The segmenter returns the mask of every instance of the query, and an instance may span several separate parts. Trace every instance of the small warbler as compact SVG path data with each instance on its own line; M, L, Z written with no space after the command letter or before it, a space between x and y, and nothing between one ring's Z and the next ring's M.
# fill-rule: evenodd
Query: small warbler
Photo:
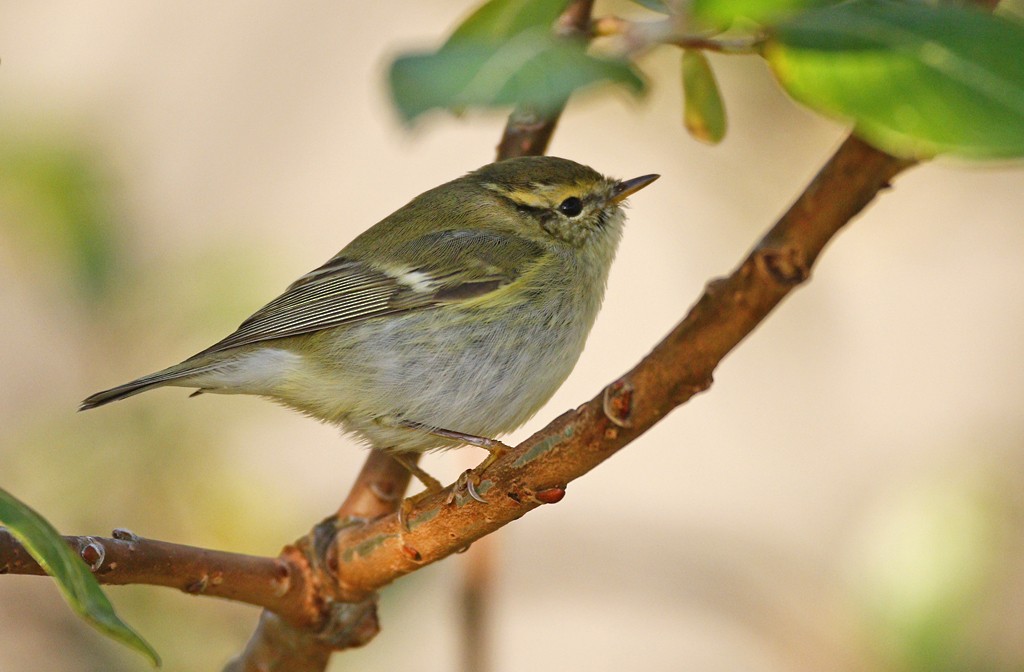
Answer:
M326 263L296 280L285 292L244 321L234 333L179 364L86 398L79 407L82 411L159 386L197 388L196 393L252 394L267 397L321 420L339 425L370 445L400 457L404 454L472 443L495 451L494 437L516 429L535 414L565 380L579 358L602 301L608 274L623 228L622 200L657 179L654 174L623 181L606 178L588 167L556 157L524 157L493 163L424 193L359 236Z

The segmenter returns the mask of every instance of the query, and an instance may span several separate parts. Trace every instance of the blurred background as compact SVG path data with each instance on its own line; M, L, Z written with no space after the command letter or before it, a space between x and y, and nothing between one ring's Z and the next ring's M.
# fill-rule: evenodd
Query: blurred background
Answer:
M266 0L161 3L118 0L0 2L0 485L39 510L64 533L105 535L118 526L152 538L270 556L337 507L365 455L337 431L262 400L161 390L85 414L74 412L84 396L181 360L226 335L246 316L412 196L492 160L503 115L436 116L408 130L391 109L384 81L388 61L403 49L433 47L472 5L457 0L283 3ZM825 251L811 283L797 292L719 367L714 386L570 488L564 502L538 511L497 534L491 638L495 671L511 671L551 660L570 670L1021 670L1024 664L1024 175L1021 165L983 166L940 161L908 171ZM665 48L642 61L653 87L643 102L606 89L573 98L550 150L621 178L657 171L663 179L635 198L604 308L580 364L551 404L511 439L520 440L630 368L680 319L707 281L732 269L835 149L846 131L788 102L756 58L713 57L730 115L730 133L719 148L697 145L682 129L678 52ZM459 659L456 588L468 557L456 556L399 581L382 593L382 634L365 649L335 656L331 670L455 670ZM0 578L0 670L145 670L145 661L79 622L45 578L4 576ZM167 670L218 670L246 642L259 614L255 608L144 586L107 588L120 613L160 650ZM470 449L426 457L426 470L449 481L483 456ZM643 12L624 4L599 4L598 12Z

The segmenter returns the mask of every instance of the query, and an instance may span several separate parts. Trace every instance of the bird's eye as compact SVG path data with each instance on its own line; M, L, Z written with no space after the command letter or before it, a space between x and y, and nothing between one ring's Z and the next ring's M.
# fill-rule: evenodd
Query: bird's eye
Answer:
M582 201L576 197L568 197L558 206L558 210L563 214L569 217L573 217L577 216L582 212L583 206Z

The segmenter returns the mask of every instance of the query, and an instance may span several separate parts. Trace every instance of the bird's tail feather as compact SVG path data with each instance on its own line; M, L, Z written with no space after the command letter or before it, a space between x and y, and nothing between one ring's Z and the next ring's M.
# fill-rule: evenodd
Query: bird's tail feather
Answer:
M189 385L182 380L204 372L214 367L207 366L198 368L187 366L183 363L155 373L147 375L127 383L91 395L82 401L79 407L79 411L91 409L115 401L129 397L153 388L168 385L178 385L188 387Z

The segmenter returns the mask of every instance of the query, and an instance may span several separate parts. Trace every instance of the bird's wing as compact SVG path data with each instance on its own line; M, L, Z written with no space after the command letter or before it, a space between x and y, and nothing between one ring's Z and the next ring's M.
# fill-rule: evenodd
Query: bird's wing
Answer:
M230 348L317 331L375 317L431 308L483 296L512 282L535 264L544 252L540 244L513 234L474 230L455 230L432 233L409 242L389 252L386 264L374 264L346 258L343 252L320 267L298 279L281 295L245 320L236 331L196 356L222 351ZM401 259L412 258L411 251L416 251L415 258L430 260L424 264L404 264Z

